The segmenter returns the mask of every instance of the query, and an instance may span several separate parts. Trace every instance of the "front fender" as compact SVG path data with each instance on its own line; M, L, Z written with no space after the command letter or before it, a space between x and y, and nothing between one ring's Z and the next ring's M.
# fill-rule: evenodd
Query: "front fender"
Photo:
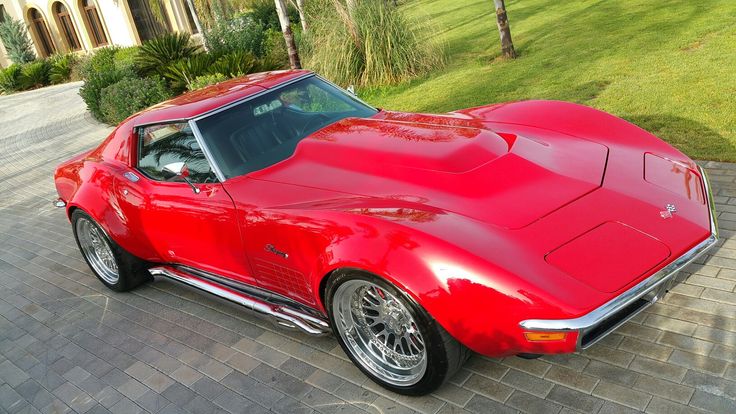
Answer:
M431 223L411 221L388 221L366 216L352 219L353 235L327 247L325 260L315 274L322 275L313 280L313 292L323 292L326 274L342 269L359 269L382 277L406 292L455 338L473 351L490 356L502 356L520 353L546 353L569 352L574 350L576 337L570 336L568 341L542 347L526 341L518 324L530 310L554 312L548 308L551 299L535 292L536 288L507 271L453 244L425 232L423 228L442 227L470 235L475 231L467 220L452 214L436 214ZM319 302L324 311L323 299L320 295Z

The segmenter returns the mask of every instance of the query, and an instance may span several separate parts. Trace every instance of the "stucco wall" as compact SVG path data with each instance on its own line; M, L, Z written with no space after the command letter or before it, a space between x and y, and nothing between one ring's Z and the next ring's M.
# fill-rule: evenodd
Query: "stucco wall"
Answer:
M105 23L111 44L122 46L130 46L139 44L137 34L133 26L132 21L126 0L96 0L101 16L104 16Z
M7 15L23 21L27 26L32 25L28 13L31 8L35 8L43 15L56 52L67 52L69 48L60 30L60 26L53 11L53 5L58 1L62 2L70 13L79 40L82 46L82 50L87 51L94 49L92 37L87 28L80 0L0 0L0 4L4 5ZM94 0L108 40L110 45L125 46L140 44L140 40L131 15L127 0ZM180 0L164 0L167 13L173 29L177 31L189 31L185 13L182 8L186 7L186 3ZM29 27L29 33L33 42L37 56L41 56L41 49L37 46L39 42L36 31ZM0 65L6 67L11 63L8 58L4 46L0 43Z

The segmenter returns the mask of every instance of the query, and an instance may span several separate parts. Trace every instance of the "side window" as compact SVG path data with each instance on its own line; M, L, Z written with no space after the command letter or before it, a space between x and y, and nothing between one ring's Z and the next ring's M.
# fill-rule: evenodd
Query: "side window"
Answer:
M163 124L148 126L138 130L139 142L139 150L138 169L150 178L160 181L167 181L162 171L165 166L172 163L184 162L189 170L189 179L195 183L215 182L216 178L188 123Z

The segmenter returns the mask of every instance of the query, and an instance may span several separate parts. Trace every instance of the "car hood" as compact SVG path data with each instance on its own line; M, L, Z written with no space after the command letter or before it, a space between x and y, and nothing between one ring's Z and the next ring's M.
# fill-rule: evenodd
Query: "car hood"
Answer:
M252 174L251 178L263 179L357 195L407 201L454 213L503 228L516 229L524 227L570 202L600 187L605 170L608 148L602 144L567 136L553 140L505 133L499 134L479 126L389 120L348 118L327 127L302 140L291 158L272 167Z
M601 304L693 247L710 233L708 208L699 172L686 158L677 162L654 156L635 143L640 142L668 157L675 151L641 129L623 121L606 118L597 113L570 126L564 110L548 114L554 121L541 127L526 125L515 120L503 122L485 117L455 113L440 115L381 112L373 119L347 119L320 130L300 142L292 158L248 176L255 179L300 186L306 190L288 198L292 202L271 204L275 208L341 210L395 221L446 242L526 280L540 292L555 292L573 315ZM629 138L631 142L614 144L609 136ZM676 212L667 217L667 205L676 206ZM581 291L588 300L580 301Z

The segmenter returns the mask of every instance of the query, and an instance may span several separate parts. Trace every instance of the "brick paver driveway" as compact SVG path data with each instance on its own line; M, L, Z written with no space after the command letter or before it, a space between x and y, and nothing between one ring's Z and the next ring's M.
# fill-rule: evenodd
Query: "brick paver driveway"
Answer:
M404 398L375 387L349 362L332 337L316 338L278 329L232 305L162 279L132 292L121 294L106 290L94 277L79 254L63 211L51 208L53 167L60 161L93 145L111 130L90 119L73 84L0 98L0 384L0 412L130 412L149 411L206 413L225 410L232 412L351 412L392 413L417 411L430 413L477 412L622 412L632 409L671 414L704 410L727 413L736 413L736 241L731 240L736 229L736 165L707 163L718 197L722 242L704 266L693 266L694 275L665 299L585 353L529 361L513 357L501 361L474 356L462 371L437 393L423 398Z

